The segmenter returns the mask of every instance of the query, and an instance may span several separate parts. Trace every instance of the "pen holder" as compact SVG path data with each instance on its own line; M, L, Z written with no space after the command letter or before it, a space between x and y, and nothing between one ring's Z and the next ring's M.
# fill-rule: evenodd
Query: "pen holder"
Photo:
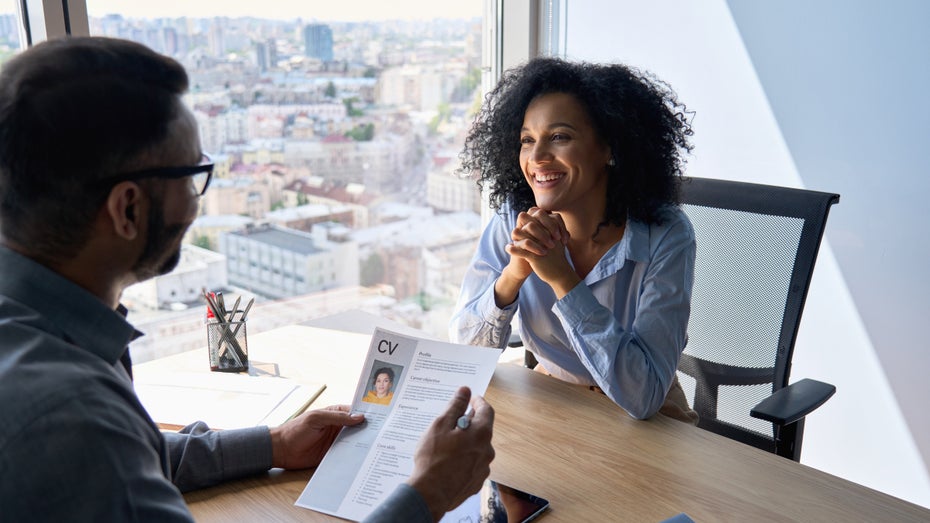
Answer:
M246 321L218 322L207 322L207 337L211 371L228 372L236 372L247 371L249 367L248 360Z

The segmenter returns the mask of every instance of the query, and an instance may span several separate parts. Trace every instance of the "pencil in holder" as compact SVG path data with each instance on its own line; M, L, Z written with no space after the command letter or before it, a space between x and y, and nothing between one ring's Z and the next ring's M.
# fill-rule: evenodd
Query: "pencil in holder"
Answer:
M238 372L247 371L249 367L248 360L247 331L245 321L220 322L216 321L207 322L207 329L208 347L211 371L226 372Z

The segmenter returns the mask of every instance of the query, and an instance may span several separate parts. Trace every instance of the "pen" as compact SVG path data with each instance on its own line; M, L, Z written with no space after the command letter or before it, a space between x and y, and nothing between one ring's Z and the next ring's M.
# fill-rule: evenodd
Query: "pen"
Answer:
M314 394L289 417L288 417L286 421L290 421L304 413L309 407L326 388L326 384L323 384L321 388Z
M243 322L245 321L249 311L254 302L254 298L252 298L247 304L240 318L239 322ZM232 333L233 337L237 334L240 328L244 323L241 323L236 326Z
M238 310L238 306L241 300L241 294L236 300L234 303L233 307L230 312L229 321L232 322L236 313Z

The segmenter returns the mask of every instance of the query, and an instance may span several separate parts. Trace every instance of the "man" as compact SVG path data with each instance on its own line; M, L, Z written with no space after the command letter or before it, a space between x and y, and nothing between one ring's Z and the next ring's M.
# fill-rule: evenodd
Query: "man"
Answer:
M278 467L296 469L317 466L340 428L364 421L344 406L308 412L285 425L215 432L198 422L177 433L160 433L134 394L127 344L140 335L126 320L119 299L124 287L171 270L178 262L182 236L196 215L198 197L206 190L213 165L200 152L196 121L179 97L187 90L188 77L179 63L132 42L101 38L72 38L41 43L8 62L0 75L0 516L4 521L192 521L181 492ZM371 520L433 521L477 491L490 470L493 409L479 396L471 400L475 415L468 429L455 428L469 402L470 392L463 387L425 435L416 454L414 475L372 514Z

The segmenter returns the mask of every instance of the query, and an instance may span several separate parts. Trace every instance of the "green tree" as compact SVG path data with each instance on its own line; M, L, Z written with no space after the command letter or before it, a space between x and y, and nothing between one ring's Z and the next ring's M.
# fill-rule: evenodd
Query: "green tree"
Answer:
M335 98L337 94L337 91L335 86L333 82L331 81L330 81L327 86L324 93L326 97L331 98Z
M372 123L368 123L357 126L346 132L345 136L359 142L370 141L374 138L374 126Z
M205 235L198 235L193 238L191 243L196 246L204 249L213 250L211 244L209 237Z
M441 116L437 113L430 121L428 125L428 132L429 136L435 136L438 132L438 128L442 121Z
M357 117L365 115L363 111L354 107L354 103L358 101L358 97L352 97L343 100L348 116L353 117Z
M428 125L428 131L431 136L437 134L439 126L444 122L448 120L451 114L451 106L447 103L443 102L438 107L436 116L433 117Z
M450 100L457 103L465 102L469 100L480 84L481 80L481 71L477 68L472 68L462 80L456 86L450 96Z
M412 301L418 305L424 312L430 311L433 305L436 300L431 296L423 291L421 291L412 297Z

